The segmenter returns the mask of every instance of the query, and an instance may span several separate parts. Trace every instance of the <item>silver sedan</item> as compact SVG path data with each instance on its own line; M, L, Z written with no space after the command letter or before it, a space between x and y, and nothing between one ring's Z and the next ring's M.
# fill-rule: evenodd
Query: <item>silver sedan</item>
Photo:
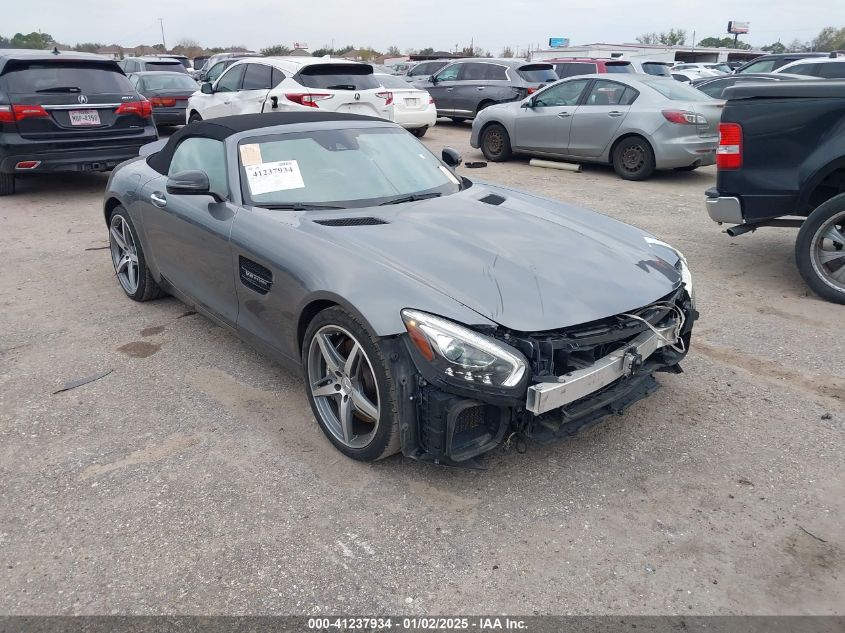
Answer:
M505 161L515 153L585 162L612 164L617 174L626 180L645 180L657 169L692 170L715 162L720 116L724 101L716 100L693 88L670 79L645 75L616 75L610 80L605 73L575 77L557 82L520 101L491 106L480 112L473 122L471 146L480 148L489 161Z

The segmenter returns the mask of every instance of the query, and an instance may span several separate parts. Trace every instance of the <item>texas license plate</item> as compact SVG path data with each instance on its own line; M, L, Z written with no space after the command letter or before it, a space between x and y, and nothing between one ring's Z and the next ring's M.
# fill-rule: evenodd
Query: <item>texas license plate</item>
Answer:
M71 126L92 126L101 124L99 114L97 110L73 110L69 112Z
M405 100L405 104L410 107L414 107L418 106L419 102L419 99L415 98L406 98Z

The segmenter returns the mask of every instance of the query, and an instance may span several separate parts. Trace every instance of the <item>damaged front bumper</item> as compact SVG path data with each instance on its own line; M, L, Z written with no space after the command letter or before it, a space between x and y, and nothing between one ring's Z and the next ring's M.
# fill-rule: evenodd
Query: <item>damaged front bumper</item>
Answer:
M530 334L500 333L504 340L521 351L530 362L531 374L518 392L497 392L470 385L460 385L431 372L404 336L394 340L398 360L393 369L400 396L400 433L403 453L411 458L451 465L471 465L473 458L491 450L513 436L547 442L572 435L611 413L621 413L630 405L647 396L660 386L652 375L656 372L680 372L679 362L684 358L690 341L692 326L697 314L686 292L682 290L636 312L646 318L619 315L600 323L588 324L575 331Z

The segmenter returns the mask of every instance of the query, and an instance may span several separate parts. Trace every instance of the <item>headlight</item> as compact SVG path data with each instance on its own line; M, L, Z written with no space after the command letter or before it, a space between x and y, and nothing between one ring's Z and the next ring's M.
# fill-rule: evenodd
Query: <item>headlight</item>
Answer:
M678 257L678 261L676 267L681 277L682 282L685 286L688 294L693 303L695 303L695 296L692 276L686 259L682 252L667 243L652 237L645 237L645 241L651 246L656 245L664 247L675 253Z
M447 377L464 381L468 384L476 384L503 387L515 387L521 382L526 369L526 362L517 352L493 339L450 321L430 314L410 309L403 309L401 315L412 342L424 359Z

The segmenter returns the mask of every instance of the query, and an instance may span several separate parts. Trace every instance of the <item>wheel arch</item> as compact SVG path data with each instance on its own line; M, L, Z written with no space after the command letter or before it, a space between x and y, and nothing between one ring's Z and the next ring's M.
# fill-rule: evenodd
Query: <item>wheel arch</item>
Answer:
M105 201L104 207L104 218L107 228L109 225L110 217L113 212L115 208L122 205L122 203L116 196L112 195Z
M315 293L307 298L298 312L296 332L296 350L299 357L301 357L305 334L309 324L319 312L331 307L340 307L349 313L365 327L374 339L378 339L379 335L365 316L345 299L333 293Z
M808 216L816 208L828 200L840 194L845 193L845 155L828 163L820 169L810 178L802 189L799 201L799 209Z
M649 146L656 160L655 146L651 141L646 134L636 131L627 131L611 142L605 160L611 165L613 161L613 155L616 149L621 142L629 138L638 137L643 139Z

